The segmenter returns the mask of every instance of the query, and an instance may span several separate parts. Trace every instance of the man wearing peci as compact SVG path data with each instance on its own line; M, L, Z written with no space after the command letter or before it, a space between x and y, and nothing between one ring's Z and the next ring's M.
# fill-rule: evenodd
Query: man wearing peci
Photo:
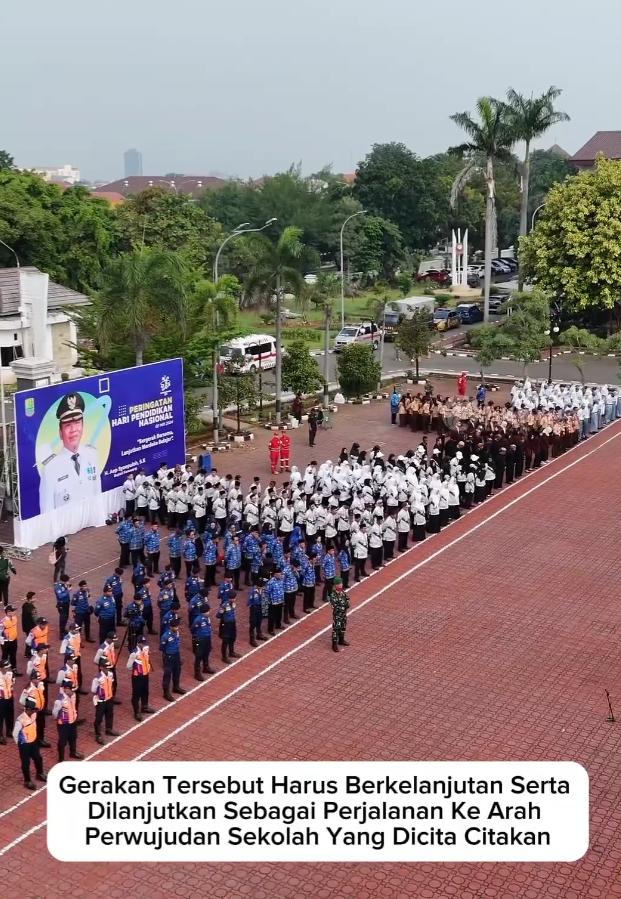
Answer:
M101 486L97 450L89 445L80 445L83 436L84 422L84 400L78 392L64 395L55 412L59 422L59 434L62 445L62 449L43 460L40 488L40 510L42 514L101 493Z

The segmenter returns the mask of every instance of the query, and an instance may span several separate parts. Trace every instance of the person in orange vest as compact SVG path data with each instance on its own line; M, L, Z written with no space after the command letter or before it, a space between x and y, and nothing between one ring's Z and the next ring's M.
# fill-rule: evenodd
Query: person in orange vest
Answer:
M118 686L116 670L116 666L118 659L118 653L117 634L113 631L109 631L94 657L95 664L97 664L101 658L107 658L109 670L112 674L113 678L113 705L120 705L122 700L116 699L116 695Z
M280 472L286 471L290 472L291 450L291 439L288 433L283 429L281 429L280 440Z
M61 655L66 656L68 651L73 652L74 662L77 667L78 677L78 694L83 695L87 695L87 691L82 689L83 680L81 662L81 650L82 642L81 629L80 625L74 622L70 627L68 633L62 642L60 651Z
M103 657L98 661L99 673L92 681L91 690L93 694L93 703L95 707L95 719L94 726L96 742L104 746L105 741L101 733L101 724L105 721L105 734L114 737L121 735L113 729L113 677L107 658Z
M460 397L465 397L467 390L467 372L462 371L457 381L457 385L458 393Z
M72 684L76 707L76 711L79 711L80 698L78 665L76 663L74 654L71 649L67 649L64 656L64 665L58 673L56 680L57 685L62 685L63 680L69 680ZM77 717L76 725L84 724L85 719Z
M37 712L36 703L33 699L29 698L25 702L25 710L18 716L13 729L13 739L18 747L22 772L24 780L24 786L30 790L35 790L36 786L30 776L30 761L34 763L37 780L45 782L46 778L43 769L43 762L41 757L37 735L37 728L36 717Z
M131 700L135 720L142 721L144 714L152 714L155 710L149 706L149 677L152 667L147 638L143 636L138 638L136 649L130 655L126 666L131 672L132 695Z
M30 649L31 653L36 651L39 644L44 643L49 645L49 629L48 620L44 617L37 617L35 625L29 632L25 642Z
M11 737L14 724L14 677L10 660L5 660L0 665L0 745L6 745L5 732L7 737Z
M277 474L278 472L280 460L280 451L281 445L279 436L276 432L272 437L269 443L269 455L272 474Z
M20 704L25 707L27 702L31 700L35 703L36 717L36 737L39 746L43 748L50 748L50 743L45 740L45 689L44 684L39 681L39 676L37 671L33 670L30 676L30 682L24 689L20 697Z
M45 643L39 643L36 650L32 655L27 664L27 676L31 676L33 672L37 673L41 684L43 684L45 701L45 710L48 706L48 686L49 678L48 655L49 646Z
M2 661L10 660L14 676L19 676L22 674L17 669L17 650L18 628L18 621L15 607L9 603L5 610L5 617L0 620L0 640L2 644Z
M69 754L72 759L82 760L85 756L77 751L77 710L72 679L66 679L61 682L59 697L54 704L52 714L58 724L58 741L57 745L59 762L63 762L65 758L65 747L69 745Z

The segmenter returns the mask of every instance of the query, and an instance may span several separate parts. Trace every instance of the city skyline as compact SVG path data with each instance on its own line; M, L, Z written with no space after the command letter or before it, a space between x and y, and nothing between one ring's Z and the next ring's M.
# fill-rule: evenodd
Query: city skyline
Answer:
M593 0L590 16L576 20L561 14L565 7L525 0L519 18L529 22L527 62L520 23L497 20L491 0L473 0L465 16L462 4L449 0L441 13L399 0L361 7L355 0L315 0L302 25L284 0L267 0L260 8L246 0L232 7L198 9L190 0L181 0L176 9L177 30L168 20L168 8L154 0L148 11L112 0L101 21L89 18L79 0L62 0L63 16L44 6L33 19L26 8L14 5L0 13L2 25L0 68L8 96L17 97L27 83L27 103L8 103L1 144L26 168L74 162L89 181L121 178L124 150L137 146L149 161L144 172L203 172L245 178L281 171L300 161L306 174L332 163L334 172L351 172L376 142L401 141L423 157L461 142L461 134L449 117L453 112L472 110L479 95L503 96L510 86L524 93L539 93L554 83L564 90L559 104L573 119L553 129L542 146L558 143L572 154L597 130L620 127L615 114L618 65L614 49L621 11L605 0ZM584 47L597 44L599 50L584 66ZM600 14L606 14L607 28L602 30Z

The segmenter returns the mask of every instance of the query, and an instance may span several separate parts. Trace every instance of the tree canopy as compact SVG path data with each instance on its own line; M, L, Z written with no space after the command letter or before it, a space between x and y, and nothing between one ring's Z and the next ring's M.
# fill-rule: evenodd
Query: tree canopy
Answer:
M520 250L527 274L543 289L553 294L568 312L594 308L613 309L621 297L621 163L602 159L597 162L595 169L568 178L563 182L553 186L533 232L521 241Z

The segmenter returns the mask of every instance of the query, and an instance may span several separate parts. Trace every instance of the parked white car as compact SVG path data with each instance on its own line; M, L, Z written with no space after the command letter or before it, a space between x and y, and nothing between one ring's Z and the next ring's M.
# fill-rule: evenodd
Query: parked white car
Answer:
M355 343L364 343L369 344L375 349L379 348L382 332L381 328L374 322L367 321L356 325L349 325L342 329L336 337L334 341L334 351L338 352L350 344Z

